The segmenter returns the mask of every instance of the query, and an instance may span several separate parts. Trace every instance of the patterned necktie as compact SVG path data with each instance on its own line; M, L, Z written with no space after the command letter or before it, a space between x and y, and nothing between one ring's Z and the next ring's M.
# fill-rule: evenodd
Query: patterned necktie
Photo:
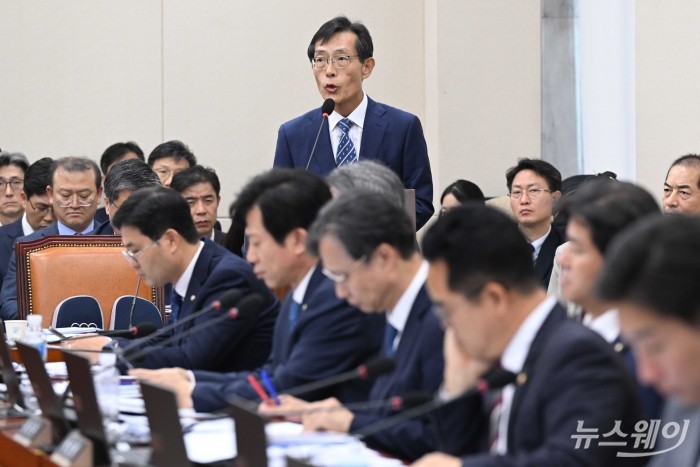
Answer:
M501 419L503 404L503 396L502 389L503 388L491 391L488 398L489 404L489 452L492 454L497 454L499 437L500 419Z
M293 299L290 307L289 320L289 327L290 333L294 328L301 310L301 305L295 301Z
M349 130L354 124L350 119L344 118L339 121L337 125L341 129L342 135L339 142L336 159L337 168L344 165L351 164L357 161L357 154L353 143L349 136Z
M394 353L394 342L396 337L399 331L390 324L388 323L386 324L385 333L384 344L383 348L384 350L384 354L388 357L393 357Z

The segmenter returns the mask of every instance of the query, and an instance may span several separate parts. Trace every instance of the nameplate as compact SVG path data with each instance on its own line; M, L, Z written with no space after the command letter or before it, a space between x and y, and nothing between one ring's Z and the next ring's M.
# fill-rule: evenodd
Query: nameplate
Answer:
M64 439L50 457L52 462L61 467L89 467L93 465L93 446L91 441L85 437L77 430L72 430Z
M27 419L18 432L13 435L13 439L24 447L29 447L34 448L43 445L50 445L52 441L52 426L49 420L40 416L34 416L28 419Z

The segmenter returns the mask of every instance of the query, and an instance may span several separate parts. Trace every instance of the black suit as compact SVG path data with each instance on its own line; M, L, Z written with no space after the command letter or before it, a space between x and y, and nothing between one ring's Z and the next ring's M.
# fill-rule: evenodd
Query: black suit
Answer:
M25 235L22 224L22 217L19 220L0 227L0 288L5 275L13 252L16 239Z
M552 272L556 249L566 241L565 237L552 225L550 232L546 238L540 249L537 259L534 264L537 277L538 277L546 290L549 286L550 279Z

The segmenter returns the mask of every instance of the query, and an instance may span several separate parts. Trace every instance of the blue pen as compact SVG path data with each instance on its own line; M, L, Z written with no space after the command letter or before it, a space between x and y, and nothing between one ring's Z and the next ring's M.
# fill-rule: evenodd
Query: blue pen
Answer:
M265 370L261 370L261 375L262 381L276 405L280 405L281 403L278 395L275 389L269 376Z

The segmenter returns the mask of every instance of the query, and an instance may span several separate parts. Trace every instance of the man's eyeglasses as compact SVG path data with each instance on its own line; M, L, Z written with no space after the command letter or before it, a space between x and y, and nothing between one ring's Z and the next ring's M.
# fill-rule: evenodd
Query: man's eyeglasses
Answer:
M552 193L552 190L544 189L537 187L532 187L525 190L516 189L509 192L509 196L514 199L520 199L525 192L530 199L536 199L544 192Z
M63 208L67 208L72 206L74 199L77 199L77 205L80 207L88 207L92 205L95 201L94 197L90 196L82 196L75 193L70 195L64 195L58 194L56 195L57 201L59 206Z
M335 273L331 271L324 267L322 269L322 273L328 278L337 284L341 284L347 281L350 275L362 265L366 260L368 256L364 255L354 262L346 273Z
M156 245L159 245L160 239L155 241L149 245L138 251L134 252L127 249L123 249L122 253L126 259L131 265L135 267L139 266L138 257L140 255L144 252Z
M314 57L312 60L312 65L315 69L322 70L326 69L331 62L336 68L345 68L349 66L351 62L351 58L360 56L358 55L345 55L337 57Z
M35 206L32 202L31 199L27 199L32 209L37 212L44 214L53 213L53 206L47 204L41 203L37 203Z
M9 180L1 179L0 177L0 191L5 191L9 185L12 191L17 191L23 188L23 184L24 180L15 178Z

